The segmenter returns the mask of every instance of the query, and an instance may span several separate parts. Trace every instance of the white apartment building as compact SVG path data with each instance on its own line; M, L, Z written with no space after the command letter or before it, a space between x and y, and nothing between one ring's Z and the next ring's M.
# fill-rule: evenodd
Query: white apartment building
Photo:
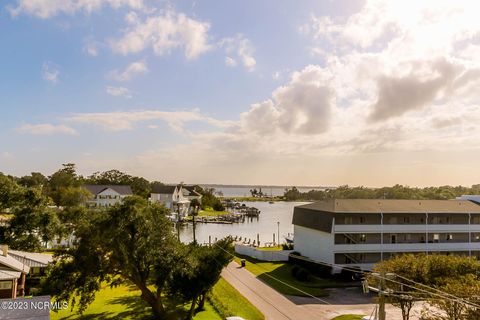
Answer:
M87 201L87 206L92 207L109 207L121 202L124 198L133 194L130 186L124 185L84 185L83 187L87 190L92 194L92 199Z
M312 260L341 265L332 272L339 272L342 266L357 266L364 270L372 269L373 264L400 253L432 253L455 254L480 257L480 205L470 200L407 200L331 199L295 207L293 216L294 232L294 249Z

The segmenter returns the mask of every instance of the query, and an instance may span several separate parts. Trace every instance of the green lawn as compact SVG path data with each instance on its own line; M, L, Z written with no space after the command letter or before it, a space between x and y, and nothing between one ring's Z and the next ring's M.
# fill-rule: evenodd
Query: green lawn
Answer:
M364 315L360 315L348 314L346 315L344 315L338 316L330 320L361 320L363 316Z
M269 251L279 251L283 250L283 247L281 246L275 246L273 247L259 247L255 248L258 250Z
M205 210L203 210L199 211L198 215L199 217L204 216L215 216L231 214L229 212L225 211L216 211L212 208L207 207Z
M256 308L234 288L226 281L222 277L212 290L212 292L209 301L215 310L224 318L230 316L239 316L249 320L262 320L266 317Z
M328 295L324 288L335 286L335 282L329 279L324 279L312 276L312 280L305 282L297 281L291 274L291 270L292 266L290 264L283 262L269 262L261 261L245 256L239 256L235 258L236 263L240 263L240 259L242 258L247 260L246 269L255 275L260 279L279 292L283 294L299 296L308 296L305 294L289 286L297 288L311 295L319 297L326 296ZM284 284L270 277L271 276L276 278L287 284Z
M79 315L69 309L51 313L51 320L90 320L99 319L103 320L112 319L151 319L151 314L150 309L146 303L140 299L140 291L133 287L124 285L113 288L107 286L103 287L97 294L95 300L86 310L83 315ZM194 320L223 320L222 314L229 315L237 315L249 320L264 320L263 315L238 292L225 281L222 278L214 287L211 295L205 305L205 310L196 314ZM171 320L175 319L184 318L179 313L171 313ZM189 306L184 306L185 309Z

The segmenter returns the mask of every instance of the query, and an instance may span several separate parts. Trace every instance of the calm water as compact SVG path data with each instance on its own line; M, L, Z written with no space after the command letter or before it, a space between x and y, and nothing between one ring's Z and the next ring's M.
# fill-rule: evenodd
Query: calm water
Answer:
M277 222L280 222L280 241L284 242L283 236L293 232L292 218L293 214L293 207L305 204L309 202L276 202L272 205L267 202L243 202L248 206L252 206L258 208L261 212L258 221L255 217L254 220L246 219L244 223L224 224L211 224L197 223L196 228L196 238L199 243L207 243L210 235L213 242L216 236L219 239L229 235L250 238L252 241L257 239L257 234L259 234L261 243L273 241L273 233L277 234ZM181 229L180 237L183 242L189 242L193 240L193 226L190 224Z
M250 190L255 189L259 190L259 186L250 186L240 187L218 186L211 186L214 187L216 192L220 192L226 197L244 197L251 196ZM267 195L278 196L283 196L286 188L292 188L290 187L262 187L261 189L263 193ZM322 190L325 188L303 187L296 187L301 192L307 192L311 190Z

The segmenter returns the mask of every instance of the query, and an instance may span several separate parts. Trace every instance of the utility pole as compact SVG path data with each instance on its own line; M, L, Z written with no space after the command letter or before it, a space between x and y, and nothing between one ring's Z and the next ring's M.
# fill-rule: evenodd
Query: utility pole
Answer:
M280 223L281 222L277 221L277 234L278 244L280 247L280 242L279 227Z
M193 240L195 244L196 242L196 228L195 217L197 214L198 210L198 206L195 206L194 208L192 217L193 221Z

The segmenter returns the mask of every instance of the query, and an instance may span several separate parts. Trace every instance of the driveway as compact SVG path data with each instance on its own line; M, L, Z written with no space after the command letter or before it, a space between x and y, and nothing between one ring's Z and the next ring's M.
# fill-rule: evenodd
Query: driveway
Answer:
M327 289L330 295L326 298L321 298L324 302L308 297L284 296L257 278L251 273L234 262L231 262L222 272L222 277L234 287L264 314L267 320L293 320L316 319L328 320L336 316L344 314L359 314L370 315L375 308L374 299L374 295L364 295L360 288L345 288ZM387 305L386 309L387 315L387 319L392 320L402 319L400 309ZM411 320L418 319L422 306L418 304L413 308Z

